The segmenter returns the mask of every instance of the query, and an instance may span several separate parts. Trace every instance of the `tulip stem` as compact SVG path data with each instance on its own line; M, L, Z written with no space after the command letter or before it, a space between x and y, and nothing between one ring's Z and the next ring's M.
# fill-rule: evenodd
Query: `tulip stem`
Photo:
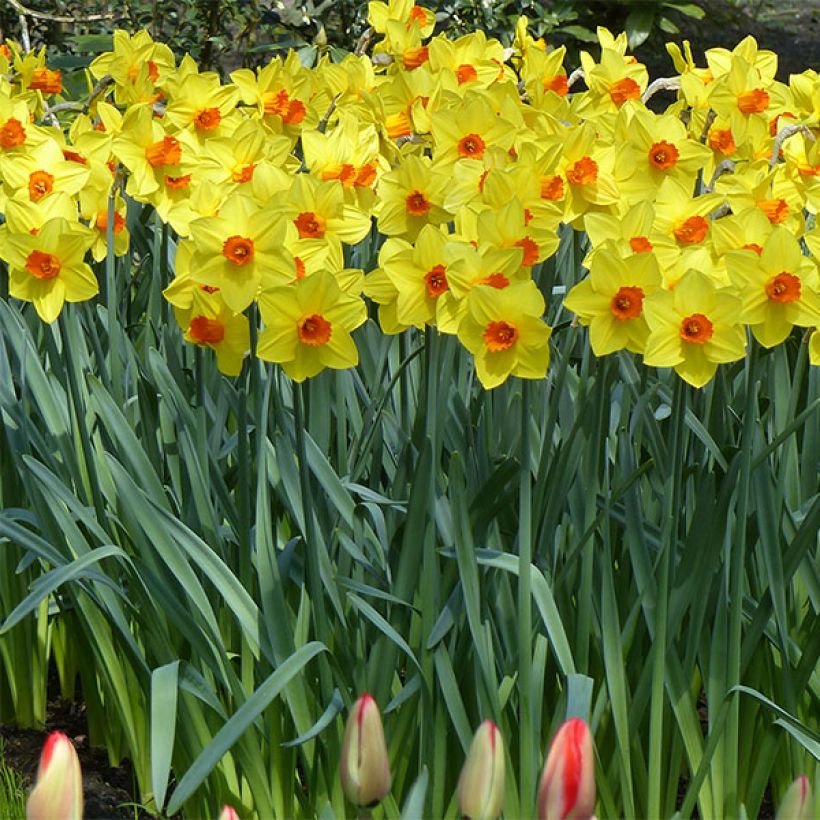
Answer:
M528 380L523 380L521 399L521 446L520 457L518 597L519 675L518 679L520 726L520 798L522 809L533 805L534 775L534 742L532 720L531 687L531 674L532 658L531 651L532 629L531 586L532 543L532 486L530 466L531 447L530 434L530 393Z

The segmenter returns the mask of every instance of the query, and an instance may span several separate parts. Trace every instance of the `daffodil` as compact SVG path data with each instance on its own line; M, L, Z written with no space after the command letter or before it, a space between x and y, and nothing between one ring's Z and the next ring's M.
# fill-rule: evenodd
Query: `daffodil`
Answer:
M754 250L733 251L726 255L726 265L742 305L740 320L750 325L753 334L759 343L768 348L775 346L784 340L795 326L810 327L820 323L820 284L816 267L812 260L802 254L799 242L786 228L777 225L766 239L759 254Z
M226 305L235 312L241 312L255 300L260 287L287 282L287 278L277 274L277 260L285 235L285 226L281 215L269 209L260 209L251 199L235 193L222 205L218 216L206 217L192 221L189 228L196 248L191 264L192 275L200 283L219 288Z
M501 290L493 288L474 288L467 298L467 311L458 329L458 339L474 356L477 376L486 389L495 388L511 376L532 379L545 378L549 363L549 340L552 330L542 318L545 307L543 298L535 283L530 280Z
M387 236L402 236L412 243L425 225L439 225L450 220L453 214L444 208L444 200L451 181L449 175L437 166L433 166L429 157L410 155L403 158L400 164L380 178L378 190L377 219L379 231Z
M632 352L643 353L649 331L643 311L644 300L661 286L661 277L656 258L650 254L638 255L627 261L610 251L600 250L591 264L589 277L572 288L564 301L565 307L577 315L582 324L589 325L591 346L596 356L603 356L624 348Z
M260 358L280 364L287 375L298 382L316 375L325 368L343 369L355 366L358 362L358 352L350 333L366 321L367 311L364 302L359 298L343 293L332 275L324 271L301 279L289 285L267 289L260 295L259 304L265 326L259 337L256 353Z
M673 290L657 290L644 300L644 312L650 332L645 344L644 361L646 365L660 367L673 367L681 378L696 387L702 387L713 377L719 364L737 360L745 356L746 342L745 328L738 322L742 303L725 289L718 289L710 278L692 269L682 277Z
M34 234L8 233L0 250L0 257L9 265L9 292L11 296L33 304L43 322L51 323L58 317L65 301L76 302L92 298L98 291L98 284L93 272L83 259L93 241L93 233L83 225L70 222L62 217L55 217L45 222Z

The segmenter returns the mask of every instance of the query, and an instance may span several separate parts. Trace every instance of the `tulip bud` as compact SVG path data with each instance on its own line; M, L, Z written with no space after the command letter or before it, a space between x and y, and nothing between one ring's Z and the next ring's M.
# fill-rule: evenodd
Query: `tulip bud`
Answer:
M595 807L595 789L593 747L591 734L585 721L579 718L571 718L564 722L552 740L540 783L538 797L538 820L591 820Z
M343 790L348 799L355 804L369 807L377 805L389 792L391 787L391 776L388 756L380 713L374 698L368 694L363 694L355 703L348 718L342 745L340 771Z
M222 811L220 815L219 820L239 820L239 816L235 809L228 805L224 805Z
M792 783L785 793L777 811L776 820L811 820L813 805L811 788L807 775L801 775Z
M66 735L57 730L50 734L45 743L41 754L36 783L28 799L26 806L27 820L82 820L83 805L82 782L80 763L73 745Z
M505 767L504 744L498 727L491 720L485 720L476 731L461 773L458 785L458 799L460 811L464 817L473 820L495 820L501 813L503 807L505 783Z

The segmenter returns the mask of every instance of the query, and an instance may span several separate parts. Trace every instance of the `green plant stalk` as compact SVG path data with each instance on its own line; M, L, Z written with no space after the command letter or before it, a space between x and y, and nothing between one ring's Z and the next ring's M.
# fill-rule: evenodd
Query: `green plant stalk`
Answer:
M521 423L519 492L518 581L519 717L520 746L519 755L520 800L523 809L534 805L534 792L536 757L536 739L532 723L531 680L532 656L531 652L532 630L531 572L532 558L532 480L530 467L531 451L530 422L530 384L525 378L522 382L521 405Z
M750 338L745 367L745 392L744 413L740 445L741 459L735 520L736 525L729 563L729 624L727 678L727 691L740 684L741 670L744 565L746 558L747 532L747 518L749 509L754 423L754 414L756 403L756 365L757 361L755 344ZM725 767L723 807L731 813L739 803L738 786L738 749L740 730L740 704L736 694L729 706L724 752ZM719 815L721 809L720 796L716 796L716 809Z
M107 211L106 244L105 271L107 324L108 336L108 365L103 374L103 379L107 389L121 401L125 398L122 394L123 387L122 370L122 328L118 316L119 295L116 277L116 263L114 229L116 209L116 196L117 186L115 183L108 198Z
M667 481L661 538L655 610L655 627L653 650L649 738L649 765L647 789L647 816L652 817L661 817L661 790L663 779L663 766L666 756L663 744L664 727L663 722L665 695L668 612L671 567L677 542L683 456L683 432L687 395L683 381L676 377L672 400L671 441L671 462L666 463L671 468Z

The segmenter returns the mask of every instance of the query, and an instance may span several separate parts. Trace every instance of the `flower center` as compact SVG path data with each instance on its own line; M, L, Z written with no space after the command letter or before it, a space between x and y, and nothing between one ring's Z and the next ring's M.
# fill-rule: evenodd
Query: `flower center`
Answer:
M686 220L673 231L674 235L678 242L684 245L701 243L705 238L708 232L709 225L707 220L701 216L692 216Z
M62 90L62 80L60 70L50 70L44 67L34 69L31 80L28 87L32 90L39 90L46 94L59 94Z
M223 341L225 333L225 327L219 320L200 315L191 319L189 330L190 337L194 342L204 345L213 345L218 344Z
M748 243L743 245L741 249L745 249L754 251L759 257L762 253L763 249L759 244L755 243Z
M514 243L515 247L523 248L522 266L529 267L535 265L539 257L539 248L537 243L529 237L527 235Z
M235 168L232 172L232 180L237 183L242 184L246 183L252 180L256 165L254 162L246 165Z
M490 352L497 352L509 349L515 344L519 335L518 329L514 326L504 321L492 321L486 327L483 336L485 344Z
M713 333L713 323L703 314L699 313L695 313L683 319L680 328L680 337L687 343L702 345L709 341L712 337Z
M564 183L561 175L553 175L555 176L542 177L540 184L540 194L541 198L553 201L562 199L564 195Z
M300 341L305 344L312 346L319 346L328 342L332 334L332 330L331 323L319 314L313 314L302 319L298 326L298 333Z
M756 88L738 95L737 100L737 107L743 114L759 113L766 110L769 106L770 100L769 94L763 88Z
M37 202L47 195L53 190L54 176L43 170L38 170L30 173L29 183L28 187L31 201Z
M107 217L107 211L103 210L98 213L95 221L95 225L97 229L103 232L107 231L108 222ZM120 213L115 211L113 233L117 236L125 227L125 219Z
M461 157L480 159L484 155L486 148L486 144L480 135L472 133L464 136L458 143L458 152Z
M510 283L508 278L504 274L497 272L485 277L477 280L476 284L489 286L499 290L508 287Z
M770 280L765 286L766 294L770 300L783 304L787 304L799 300L801 293L801 280L796 276L786 272L781 272Z
M148 163L153 167L161 167L169 165L175 165L179 163L181 159L181 148L177 139L170 136L165 136L162 140L152 143L145 148L145 156Z
M737 147L730 128L723 129L714 128L710 130L708 139L709 147L727 157L732 155L736 152Z
M27 257L25 266L31 275L38 279L45 280L50 280L57 277L61 268L61 263L59 258L46 252L34 250Z
M629 239L630 246L634 253L647 253L653 251L653 246L650 240L645 236L634 236Z
M294 221L300 238L322 238L325 234L326 226L326 222L324 218L314 212L301 212Z
M641 314L644 297L644 292L642 288L631 286L624 286L619 289L612 298L610 305L610 309L615 318L622 321L638 318Z
M306 267L304 261L298 256L294 256L294 265L296 277L296 280L300 280L304 278L306 274Z
M176 177L170 176L165 176L165 182L166 186L172 189L179 190L187 188L189 186L191 179L191 174Z
M592 184L597 180L598 172L598 163L589 156L584 156L573 164L566 172L566 177L569 183L580 185Z
M789 212L789 207L787 202L783 199L769 199L756 202L756 206L764 213L772 224L779 224L783 222L788 218Z
M409 214L413 216L422 216L429 212L431 208L431 204L423 192L414 189L406 198L406 209Z
M0 146L5 149L10 149L20 146L25 142L26 136L26 132L22 125L21 121L11 116L0 128Z
M235 265L240 266L245 265L253 259L254 253L254 244L252 239L236 235L232 235L223 244L222 254Z
M552 91L562 97L567 95L569 90L568 83L568 79L566 75L561 74L548 78L544 79L543 84L544 91Z
M215 107L209 107L198 111L194 118L194 124L198 129L206 131L211 131L216 129L220 125L222 117L220 110Z
M459 84L462 84L476 80L478 75L476 70L471 64L462 64L456 69L455 73Z
M442 264L436 264L424 277L424 282L426 286L428 296L431 298L436 298L449 289L449 285L446 276L446 267Z
M648 155L650 164L660 170L667 170L673 167L677 163L679 156L679 152L676 146L666 141L661 141L652 145Z
M609 94L612 101L617 107L621 107L626 101L640 98L640 87L634 79L626 77L611 85L609 89Z
M404 66L408 70L412 70L419 67L429 60L429 50L427 46L412 48L404 52L403 57Z

